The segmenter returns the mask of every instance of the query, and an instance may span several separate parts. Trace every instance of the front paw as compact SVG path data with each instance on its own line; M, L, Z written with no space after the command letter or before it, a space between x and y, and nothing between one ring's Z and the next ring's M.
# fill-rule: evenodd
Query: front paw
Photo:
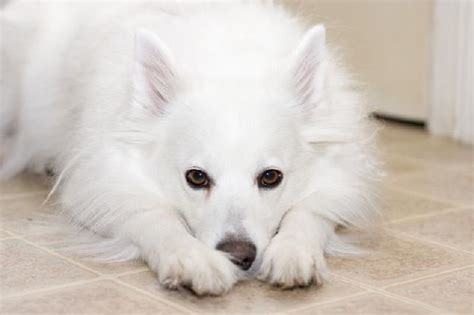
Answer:
M158 273L158 278L161 284L166 287L171 289L175 289L179 287L185 287L190 289L199 295L220 295L230 290L237 280L237 271L235 267L225 255L215 250L208 248L201 244L193 244L193 246L189 246L177 249L167 255L160 255L156 268L151 267Z
M263 260L259 274L259 279L280 287L285 289L308 286L312 284L322 285L322 275L326 269L325 261L322 250L316 247L312 248L303 244L299 241L292 239L277 236L272 241L264 253Z

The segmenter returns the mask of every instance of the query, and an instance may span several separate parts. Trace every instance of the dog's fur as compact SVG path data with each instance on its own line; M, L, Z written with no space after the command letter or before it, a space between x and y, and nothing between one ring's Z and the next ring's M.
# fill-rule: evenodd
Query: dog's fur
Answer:
M227 238L244 239L254 243L258 252L255 262L247 273L283 287L295 287L320 281L325 268L324 253L343 251L343 244L334 233L336 225L364 227L374 215L374 188L379 174L373 145L373 135L362 100L326 45L324 26L314 26L308 30L296 19L279 7L271 4L214 3L210 5L116 4L84 4L13 2L5 6L2 17L3 35L0 175L6 178L26 169L42 172L51 168L57 176L57 194L62 207L74 223L102 236L109 241L96 244L100 252L110 251L120 259L143 258L157 274L161 283L172 288L183 285L200 294L222 294L244 275L215 245ZM193 190L186 182L184 173L195 166L204 169L214 180L209 190ZM284 176L281 184L273 189L261 189L256 183L257 174L268 168L280 169Z

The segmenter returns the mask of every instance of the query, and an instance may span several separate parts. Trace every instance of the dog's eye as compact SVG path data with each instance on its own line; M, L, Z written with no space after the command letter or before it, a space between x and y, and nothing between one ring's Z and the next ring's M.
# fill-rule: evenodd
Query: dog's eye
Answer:
M209 188L210 184L210 180L205 172L197 169L192 169L187 171L185 175L187 182L191 187L196 189Z
M283 174L279 171L274 169L270 169L262 172L257 179L259 187L264 188L273 188L279 185L281 182L283 178Z

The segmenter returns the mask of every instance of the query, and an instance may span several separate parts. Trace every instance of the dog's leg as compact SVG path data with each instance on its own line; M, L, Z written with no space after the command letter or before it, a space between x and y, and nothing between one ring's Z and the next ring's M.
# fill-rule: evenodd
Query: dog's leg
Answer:
M165 213L150 212L139 215L126 223L124 232L140 249L143 257L153 271L157 272L160 283L167 288L175 289L180 286L190 288L198 295L217 295L227 292L237 281L237 269L223 253L206 246L191 235L177 213L170 211Z
M322 275L326 268L324 254L324 249L329 237L334 231L334 224L311 212L300 209L294 209L285 216L281 224L278 234L272 239L263 256L263 260L259 275L260 279L283 288L289 288L309 285L313 283L318 284L322 283Z

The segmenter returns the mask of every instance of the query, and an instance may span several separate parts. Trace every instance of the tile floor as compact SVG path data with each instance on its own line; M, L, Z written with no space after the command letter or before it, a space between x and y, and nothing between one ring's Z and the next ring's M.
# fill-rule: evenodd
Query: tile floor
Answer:
M226 296L214 298L199 298L182 291L168 291L160 288L154 275L140 262L109 264L102 264L85 260L62 252L55 245L60 237L40 224L51 211L50 207L41 206L47 190L41 178L25 175L0 184L0 314L101 314L246 313L338 314L474 314L474 254L473 249L474 209L474 157L472 148L430 136L420 129L385 123L380 132L380 145L387 164L388 175L384 187L384 205L386 216L382 229L371 237L364 236L360 238L366 248L371 249L365 257L329 258L329 265L332 271L332 279L322 287L283 291L255 281L249 281L238 285Z

